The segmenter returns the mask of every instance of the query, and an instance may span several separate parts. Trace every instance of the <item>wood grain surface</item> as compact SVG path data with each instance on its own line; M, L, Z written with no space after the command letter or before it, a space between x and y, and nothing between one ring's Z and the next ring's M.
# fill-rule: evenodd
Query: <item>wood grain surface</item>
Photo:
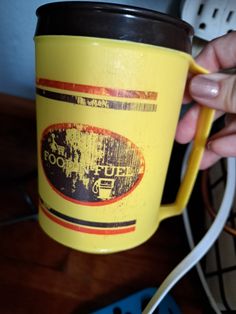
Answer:
M187 253L188 249L181 217L175 217L162 222L158 230L152 238L144 244L128 251L109 255L93 255L79 252L61 245L48 237L40 228L36 219L21 221L0 227L0 314L86 314L127 296L132 293L148 287L157 287L165 278L168 274ZM0 98L1 146L1 157L0 221L2 222L37 213L37 186L35 106L33 101L26 100L2 94ZM191 314L210 313L209 307L196 274L194 270L189 273L172 289L171 294L184 313ZM170 191L173 184L172 181L166 190Z

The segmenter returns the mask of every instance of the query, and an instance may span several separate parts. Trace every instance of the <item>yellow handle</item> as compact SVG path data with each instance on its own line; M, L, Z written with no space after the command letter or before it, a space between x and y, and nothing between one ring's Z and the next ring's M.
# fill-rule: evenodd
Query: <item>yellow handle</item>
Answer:
M194 140L187 167L184 177L179 189L175 202L172 204L162 205L160 209L160 220L173 216L177 215L182 213L188 202L194 186L197 176L199 168L200 163L202 158L205 146L211 127L213 121L214 115L215 110L206 107L202 107L200 113L198 121L196 134ZM190 71L195 74L205 74L210 73L205 69L198 65L192 60L190 67Z

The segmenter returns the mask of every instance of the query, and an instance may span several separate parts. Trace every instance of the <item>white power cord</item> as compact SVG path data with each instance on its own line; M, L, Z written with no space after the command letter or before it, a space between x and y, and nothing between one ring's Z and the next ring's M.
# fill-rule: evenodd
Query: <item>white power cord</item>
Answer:
M218 307L214 298L209 288L204 275L201 265L199 263L196 265L196 269L198 273L201 283L210 303L212 308L216 314L221 314L221 312ZM191 250L194 249L195 245L194 242L191 228L187 211L186 209L185 212L183 214L183 219L186 233L189 245Z
M200 280L207 297L212 308L216 314L221 314L221 312L209 288L201 266L199 262L196 266L196 269L198 273L199 277ZM183 213L183 220L187 238L189 245L190 249L193 250L195 246L193 236L189 219L188 213L186 208ZM183 164L181 171L181 179L183 178L191 148L190 145L189 145L184 157ZM231 172L229 172L229 162L230 162L227 158L226 163L227 161L227 171L228 175L227 176L227 181L229 176L233 176L232 180L236 181L236 173L235 171ZM230 210L231 208L230 204L228 204L229 208L226 208L226 211ZM234 159L235 165L236 163L236 159Z
M145 314L152 314L157 307L173 286L193 267L197 264L200 260L208 251L219 236L224 227L231 209L234 197L235 190L236 184L235 176L236 170L236 165L235 158L227 158L227 173L228 173L224 196L219 210L217 215L214 221L208 231L199 243L194 247L193 242L193 249L176 267L167 277L163 282L149 302L148 304L142 313ZM210 292L205 282L204 284L204 288L207 293L210 297L211 303L217 313L220 313ZM186 168L188 157L189 149L185 155L182 170L182 174L184 173Z

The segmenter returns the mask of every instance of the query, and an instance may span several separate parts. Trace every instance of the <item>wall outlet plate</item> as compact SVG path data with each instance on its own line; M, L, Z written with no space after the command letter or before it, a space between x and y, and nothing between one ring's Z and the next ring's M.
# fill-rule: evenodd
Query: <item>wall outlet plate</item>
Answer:
M184 0L181 5L181 18L193 26L195 31L195 36L208 41L228 33L236 29L236 0Z

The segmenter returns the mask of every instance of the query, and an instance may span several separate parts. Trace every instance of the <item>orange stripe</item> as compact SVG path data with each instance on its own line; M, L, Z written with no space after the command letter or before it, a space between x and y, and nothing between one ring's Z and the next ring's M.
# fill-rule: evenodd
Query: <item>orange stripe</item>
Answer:
M91 234L104 235L109 235L122 234L131 232L135 231L135 226L125 228L113 229L103 229L89 228L77 225L72 224L62 220L52 215L42 206L40 206L40 207L43 212L49 219L62 226L66 228L70 229L74 231Z
M110 96L128 98L141 99L156 100L158 95L157 92L151 91L141 91L131 90L119 89L111 88L96 86L80 84L47 79L43 78L39 78L35 81L37 85L45 86L54 88L59 89L85 93L106 96Z

